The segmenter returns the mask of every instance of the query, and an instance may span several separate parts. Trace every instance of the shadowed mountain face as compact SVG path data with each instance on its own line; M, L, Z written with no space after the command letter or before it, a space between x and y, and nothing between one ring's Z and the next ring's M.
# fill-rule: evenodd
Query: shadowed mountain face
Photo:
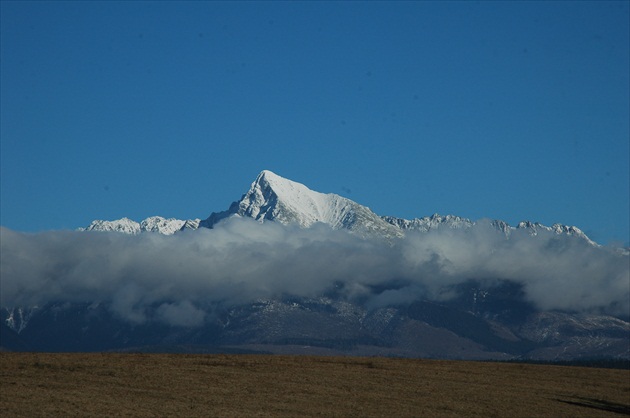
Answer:
M12 350L75 351L135 350L170 351L219 351L223 350L401 356L468 359L513 359L565 360L588 357L630 358L630 325L628 321L628 250L606 249L592 242L576 227L522 222L515 228L502 221L473 221L455 216L436 215L410 220L379 216L366 207L338 195L320 193L264 170L246 193L225 211L212 213L207 219L183 221L153 217L138 223L125 218L118 221L95 221L81 232L68 231L29 235L3 229L2 296L0 346Z
M540 312L524 300L517 286L507 282L483 289L470 282L460 288L458 297L445 303L417 300L405 306L389 306L372 309L335 296L333 292L318 298L304 298L288 297L234 306L210 305L206 322L200 327L178 327L155 321L133 324L116 316L106 304L50 304L35 311L19 334L3 324L2 329L2 347L9 350L64 351L92 351L131 350L199 352L230 351L234 350L305 354L316 353L467 359L512 359L567 360L596 357L629 358L630 323L609 316ZM4 309L1 316L4 323L16 312Z

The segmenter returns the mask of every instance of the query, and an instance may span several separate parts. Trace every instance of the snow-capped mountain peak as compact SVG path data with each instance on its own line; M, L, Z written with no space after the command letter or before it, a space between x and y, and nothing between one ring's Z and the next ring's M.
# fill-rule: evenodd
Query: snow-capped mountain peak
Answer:
M339 219L339 209L353 202L334 194L325 194L313 191L302 184L283 178L265 169L259 175L239 204L239 214L259 220L276 220L284 224L296 223L303 227L308 227L317 222L329 223L335 226Z
M382 219L368 208L351 200L335 194L325 194L311 190L302 184L284 178L268 170L263 170L252 184L246 194L238 201L233 203L227 211L211 214L209 218L201 222L201 226L212 228L218 221L231 216L240 216L253 218L261 222L272 220L284 224L296 224L305 229L319 222L330 225L334 229L348 229L363 235L370 235L375 232L385 236L402 236L402 231Z
M325 210L329 206L330 196L310 190L302 184L285 179L268 170L264 170L258 176L239 203L239 215L250 217L261 221L265 219L276 219L283 223L289 223L295 220L301 227L307 227L323 219Z

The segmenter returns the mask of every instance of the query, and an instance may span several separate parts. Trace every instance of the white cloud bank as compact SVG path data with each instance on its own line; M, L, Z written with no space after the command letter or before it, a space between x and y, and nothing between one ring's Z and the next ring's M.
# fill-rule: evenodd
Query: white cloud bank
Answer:
M576 238L551 234L531 237L524 231L515 231L509 240L482 223L468 230L444 230L427 233L408 233L406 237L392 242L362 239L345 231L334 231L323 224L304 230L269 222L261 224L249 219L232 218L209 230L185 231L169 236L148 233L132 236L117 233L60 231L29 234L1 228L0 305L6 307L41 305L53 301L85 302L94 301L109 302L116 313L134 323L146 320L146 307L157 306L156 316L174 325L201 325L204 321L205 309L213 303L241 303L280 295L317 296L341 284L348 297L360 298L371 306L409 302L417 298L441 298L449 287L470 279L503 279L522 283L528 299L540 308L580 311L597 311L626 316L630 309L630 274L629 257L607 248L592 247ZM407 283L403 289L387 288L391 281Z

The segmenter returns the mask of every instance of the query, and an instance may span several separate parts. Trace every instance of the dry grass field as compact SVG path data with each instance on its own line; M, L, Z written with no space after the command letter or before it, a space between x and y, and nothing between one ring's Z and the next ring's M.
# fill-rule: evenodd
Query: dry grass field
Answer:
M559 417L630 416L630 371L574 367L495 363L374 358L239 355L164 354L76 354L0 353L0 417L71 416L203 416L232 417L281 416L291 417L310 416L382 416Z

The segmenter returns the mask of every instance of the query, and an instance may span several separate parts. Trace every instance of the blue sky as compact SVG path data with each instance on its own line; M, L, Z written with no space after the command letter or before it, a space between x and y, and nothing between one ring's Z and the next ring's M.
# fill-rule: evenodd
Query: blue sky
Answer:
M89 224L93 219L115 219L126 216L138 221L153 215L181 218L204 218L237 200L264 168L320 191L340 194L368 206L379 214L411 218L440 213L466 217L502 219L513 225L522 220L577 225L598 243L629 243L629 96L629 2L252 2L0 2L1 7L0 129L1 139L1 225L19 231L70 229Z

